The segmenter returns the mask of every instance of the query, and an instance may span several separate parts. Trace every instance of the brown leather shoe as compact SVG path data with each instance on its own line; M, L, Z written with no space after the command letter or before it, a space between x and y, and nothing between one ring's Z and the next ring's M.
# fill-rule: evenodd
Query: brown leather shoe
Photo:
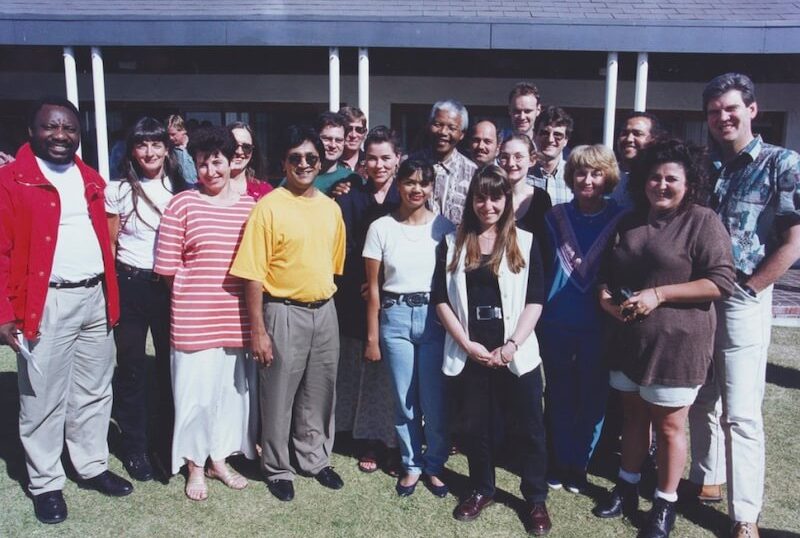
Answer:
M494 503L493 497L488 496L475 492L473 492L469 497L461 502L454 511L454 518L460 521L471 521L477 518L484 509Z
M546 506L547 505L543 502L532 504L529 515L529 519L527 522L528 532L535 536L542 536L547 534L552 528L552 524Z
M757 525L755 523L741 522L736 522L732 530L731 534L731 538L759 538L759 533Z
M699 485L687 480L682 480L679 484L678 491L679 498L681 502L700 502L706 504L714 504L723 501L722 493L722 489L721 485L716 484Z
M722 491L721 485L703 485L700 489L697 498L700 502L705 503L718 503L723 500Z

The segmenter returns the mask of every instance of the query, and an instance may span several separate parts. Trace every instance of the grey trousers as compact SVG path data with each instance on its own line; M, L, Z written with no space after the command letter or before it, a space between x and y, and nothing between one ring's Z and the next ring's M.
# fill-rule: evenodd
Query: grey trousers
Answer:
M339 332L335 306L332 300L319 309L311 309L279 303L266 303L264 309L266 327L272 341L274 359L270 367L260 367L260 393L262 465L267 478L273 480L292 480L296 471L290 462L290 439L293 446L299 469L308 474L316 474L329 464L335 429L334 425L335 391L339 352Z
M108 451L107 438L112 402L111 380L113 375L115 348L113 335L107 321L105 296L102 284L90 288L48 289L39 338L24 343L33 356L40 374L18 353L18 382L20 397L19 425L21 441L25 450L30 492L35 495L64 488L65 476L60 458L65 440L73 466L81 478L91 478L107 470Z

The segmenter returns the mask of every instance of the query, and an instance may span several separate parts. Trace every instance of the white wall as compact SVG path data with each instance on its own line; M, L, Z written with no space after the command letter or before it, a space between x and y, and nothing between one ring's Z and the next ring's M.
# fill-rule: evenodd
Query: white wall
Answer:
M127 75L113 74L106 77L106 94L109 101L176 102L295 102L328 103L328 77L320 75ZM458 99L468 105L505 105L508 92L517 79L406 77L372 77L370 83L370 125L389 124L392 104L426 104L449 97ZM536 80L545 102L568 107L602 108L604 100L604 81L558 80ZM795 98L800 92L800 84L761 84L756 87L760 110L787 112L786 145L794 149L800 149L800 100ZM28 100L33 96L64 92L64 77L56 74L0 72L0 100ZM701 94L704 83L667 83L651 82L648 89L648 107L663 110L700 110ZM633 106L634 82L620 81L618 89L617 108L629 111ZM343 102L357 104L357 76L342 76L341 97ZM85 74L79 77L80 96L82 100L91 99L91 75Z

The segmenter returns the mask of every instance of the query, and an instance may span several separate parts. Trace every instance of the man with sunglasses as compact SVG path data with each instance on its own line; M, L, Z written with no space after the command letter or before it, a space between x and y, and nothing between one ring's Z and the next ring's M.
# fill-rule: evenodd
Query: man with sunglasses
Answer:
M564 152L573 129L573 118L560 107L548 106L536 118L534 129L534 143L538 151L537 162L528 177L528 182L534 186L541 188L547 191L554 205L571 201L573 197L572 191L565 181L564 176L565 163Z
M340 163L346 166L348 169L357 173L361 176L365 178L364 163L364 155L362 149L362 145L367 133L367 119L365 113L358 108L349 106L345 106L338 111L345 119L345 137L343 153L340 159Z
M297 470L312 476L323 486L335 490L343 488L343 482L329 462L334 432L334 402L339 353L339 335L337 315L332 297L335 291L334 274L342 275L344 262L345 228L339 206L313 186L319 174L325 149L314 129L291 126L280 148L286 183L258 202L250 215L230 274L245 279L245 297L251 325L252 356L260 365L260 392L262 464L270 493L283 502L294 499L293 481ZM293 466L290 441L298 468Z

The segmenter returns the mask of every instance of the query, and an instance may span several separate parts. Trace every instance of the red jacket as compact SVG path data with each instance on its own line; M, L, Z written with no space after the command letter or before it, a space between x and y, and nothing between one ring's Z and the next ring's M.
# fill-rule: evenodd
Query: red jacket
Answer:
M28 339L36 338L44 308L58 234L60 217L60 199L57 191L40 170L29 143L19 149L15 162L0 168L0 324L14 321ZM90 219L101 248L104 263L108 319L112 327L119 320L119 294L104 205L105 182L99 174L75 156L75 161L83 178Z

